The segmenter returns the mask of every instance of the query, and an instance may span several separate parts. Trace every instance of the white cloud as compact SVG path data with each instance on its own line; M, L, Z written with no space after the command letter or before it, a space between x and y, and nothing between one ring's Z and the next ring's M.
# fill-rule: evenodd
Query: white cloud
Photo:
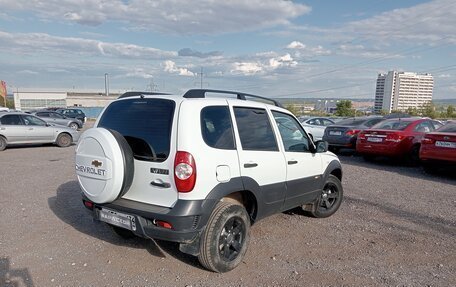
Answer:
M96 40L81 38L52 36L44 33L9 33L0 31L0 46L14 52L22 54L40 54L47 52L53 55L57 53L64 55L100 55L112 57L123 57L147 59L161 59L178 56L176 51L165 51L155 48L140 46L132 44L103 42Z
M436 0L407 8L397 9L385 12L374 17L359 21L355 21L347 24L341 31L351 33L358 35L362 38L380 42L385 42L390 43L397 40L404 41L415 41L415 43L420 43L429 44L429 42L440 41L456 43L456 29L453 28L456 26L456 2L452 0Z
M273 57L266 60L259 59L256 61L235 62L232 66L230 73L236 75L236 74L249 75L261 74L263 75L269 72L271 72L283 67L294 67L299 63L294 60L290 54L284 54L286 55ZM262 57L263 55L259 55Z
M185 67L178 67L175 62L171 61L172 60L168 60L163 63L164 69L164 71L169 73L176 74L183 76L195 76L196 74L192 72Z
M5 13L12 11L29 11L46 20L52 20L59 19L63 21L73 22L83 25L95 26L110 21L116 21L126 23L133 29L156 31L177 34L214 34L252 30L289 24L291 19L310 12L311 8L303 4L280 0L254 0L246 1L242 0L222 1L203 0L199 1L173 0L175 1L161 0L150 1L146 0L133 0L129 1L117 0L104 1L92 0L81 1L77 0L55 0L41 1L19 0L0 0L0 6Z
M302 49L306 48L306 45L298 41L294 41L287 45L288 50L289 49Z

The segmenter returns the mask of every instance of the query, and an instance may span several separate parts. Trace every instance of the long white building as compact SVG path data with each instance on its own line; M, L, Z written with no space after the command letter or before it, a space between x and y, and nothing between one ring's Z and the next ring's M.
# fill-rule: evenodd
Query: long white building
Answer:
M388 74L379 74L377 80L375 97L374 110L375 113L380 113L382 110L388 112L395 110L405 111L409 108L420 108L424 105L432 100L434 82L433 80L433 76L429 74L420 74L405 72L390 71Z

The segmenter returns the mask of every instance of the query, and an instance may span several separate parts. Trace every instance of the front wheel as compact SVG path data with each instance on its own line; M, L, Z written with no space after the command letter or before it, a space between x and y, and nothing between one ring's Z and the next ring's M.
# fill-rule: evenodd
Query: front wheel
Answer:
M7 144L6 139L1 136L0 137L0 151L2 151L6 149Z
M63 133L57 137L56 144L60 147L66 147L70 146L72 142L72 138L69 134Z
M230 271L240 264L247 250L249 239L250 220L248 214L243 206L229 202L219 202L216 206L210 217L206 227L201 237L200 246L200 253L198 257L201 264L206 268L212 271L220 273Z
M313 217L320 218L324 218L328 217L332 215L337 211L341 204L343 199L343 188L341 182L337 177L333 175L329 175L329 176L325 184L320 196L317 201L312 211L310 212Z

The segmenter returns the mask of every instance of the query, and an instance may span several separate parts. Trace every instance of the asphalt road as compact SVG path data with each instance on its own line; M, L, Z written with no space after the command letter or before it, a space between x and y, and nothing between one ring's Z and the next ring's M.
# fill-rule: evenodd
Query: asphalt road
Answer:
M252 227L251 242L244 261L237 269L225 274L218 274L205 271L194 257L180 253L176 244L137 238L125 241L116 236L106 225L93 221L82 205L73 165L74 147L60 148L53 146L10 148L0 153L0 286L343 286L456 286L456 176L449 174L445 176L428 175L418 167L403 166L389 162L367 162L353 155L340 155L344 171L345 200L336 215L326 219L316 219L307 217L297 210L272 216L259 222Z

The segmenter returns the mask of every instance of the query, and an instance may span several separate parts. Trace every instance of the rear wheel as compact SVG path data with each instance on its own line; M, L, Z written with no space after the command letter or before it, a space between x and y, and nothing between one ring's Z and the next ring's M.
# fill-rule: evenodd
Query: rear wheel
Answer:
M6 144L7 146L6 139L4 137L0 136L0 151L2 151L6 149Z
M70 146L72 142L72 138L69 134L63 133L57 137L56 144L60 147L66 147Z
M79 126L77 123L73 122L74 123L70 123L69 127L72 129L76 130L80 127Z
M317 218L323 218L328 217L335 213L341 205L343 197L343 190L342 185L340 181L337 177L333 175L329 175L324 187L319 198L316 203L312 211L310 211L311 215Z
M200 244L200 253L198 257L201 264L206 268L212 271L220 273L230 271L240 264L247 250L249 239L250 220L248 214L243 206L229 202L219 202L216 206L210 217L206 227L201 237Z

